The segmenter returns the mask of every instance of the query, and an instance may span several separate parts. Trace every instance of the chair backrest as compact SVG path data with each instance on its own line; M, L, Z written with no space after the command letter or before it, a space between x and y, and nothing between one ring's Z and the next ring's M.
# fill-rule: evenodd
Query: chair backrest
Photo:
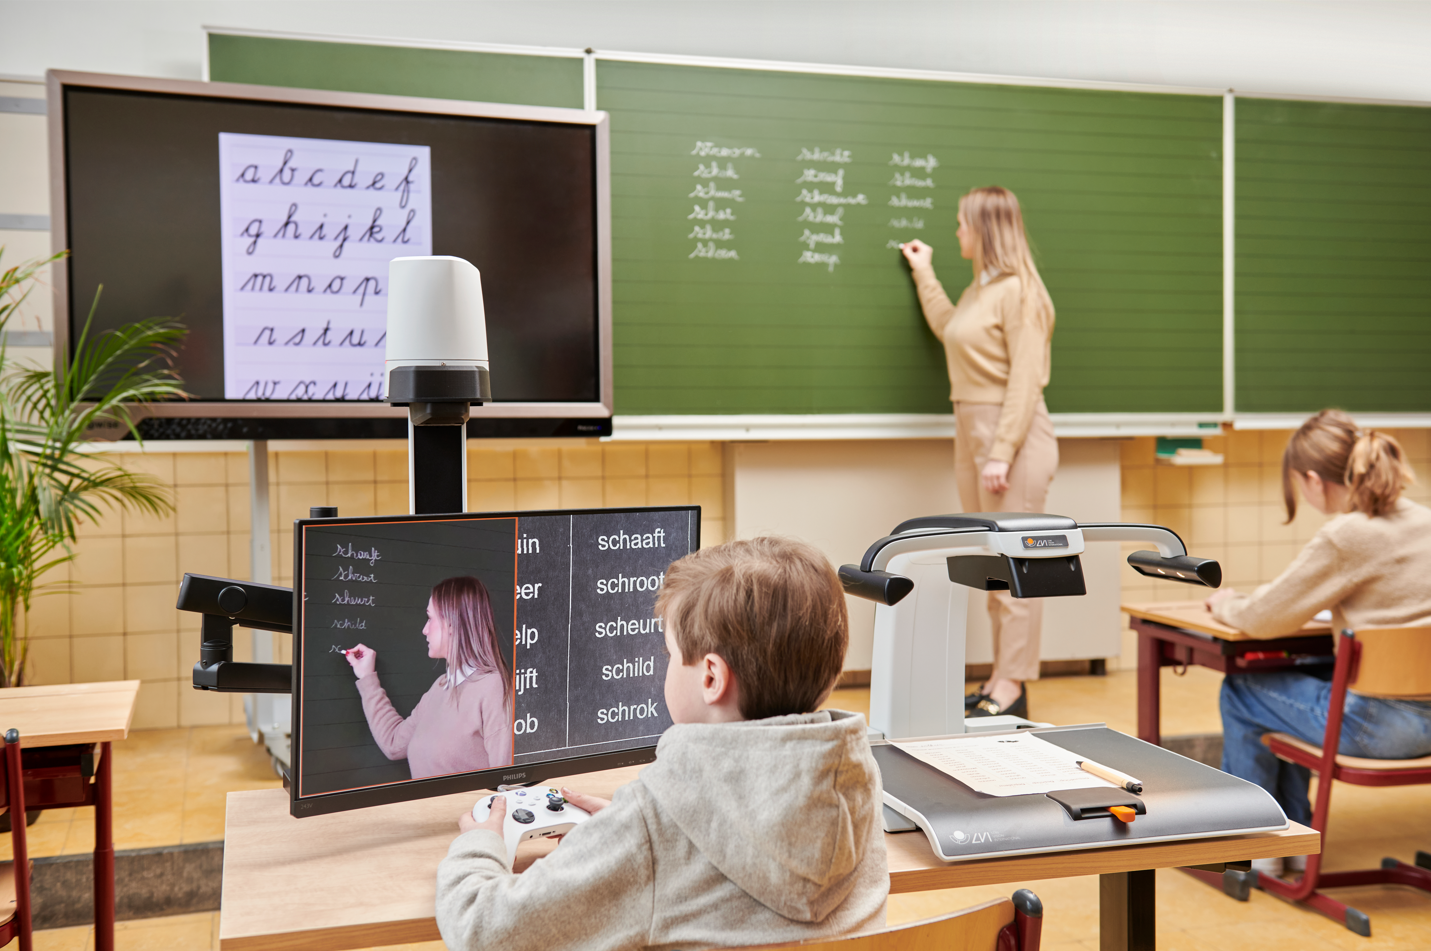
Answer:
M1348 686L1359 694L1385 698L1414 697L1431 697L1431 626L1357 630L1354 637L1361 646L1359 663Z
M878 932L821 941L787 943L746 948L742 951L772 951L797 948L801 951L997 951L1000 931L1015 921L1015 907L1009 899L1000 898L941 917L924 920Z

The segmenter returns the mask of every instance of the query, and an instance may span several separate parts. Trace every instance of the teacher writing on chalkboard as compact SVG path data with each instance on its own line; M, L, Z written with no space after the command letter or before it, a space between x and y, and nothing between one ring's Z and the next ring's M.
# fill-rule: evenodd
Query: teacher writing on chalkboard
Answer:
M932 270L933 248L917 239L900 247L911 269L926 322L946 350L956 428L955 477L965 511L1004 512L1043 512L1050 483L1058 464L1058 447L1042 392L1050 378L1054 306L1031 257L1018 202L1013 193L997 186L974 189L960 199L957 232L961 257L972 262L973 280L953 304ZM1028 716L1026 680L1038 679L1039 671L1042 600L1014 600L1006 590L988 593L994 660L991 678L965 700L968 717L1002 714Z
M355 674L365 716L376 744L389 760L407 759L413 779L506 766L513 762L512 675L510 665L498 646L488 590L481 580L471 576L447 578L433 587L427 607L427 621L423 628L429 658L446 660L446 668L405 719L396 710L378 680L375 651L362 643L344 653Z

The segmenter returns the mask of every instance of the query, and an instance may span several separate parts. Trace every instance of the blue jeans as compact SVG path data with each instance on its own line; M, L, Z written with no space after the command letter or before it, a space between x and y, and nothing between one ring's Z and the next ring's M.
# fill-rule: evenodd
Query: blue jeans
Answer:
M1220 705L1223 724L1222 771L1257 784L1269 792L1292 821L1309 825L1312 811L1308 796L1309 769L1277 759L1260 740L1263 733L1283 732L1321 747L1325 735L1331 692L1330 665L1313 673L1294 671L1228 675L1222 684ZM1370 698L1347 692L1339 748L1340 754L1374 759L1402 759L1431 755L1431 702Z

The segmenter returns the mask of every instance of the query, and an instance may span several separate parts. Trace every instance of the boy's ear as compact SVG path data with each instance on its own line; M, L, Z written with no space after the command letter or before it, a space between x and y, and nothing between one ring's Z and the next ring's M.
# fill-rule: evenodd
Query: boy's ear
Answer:
M708 653L701 659L701 684L703 701L708 705L723 705L733 702L736 692L734 675L728 663L718 653Z

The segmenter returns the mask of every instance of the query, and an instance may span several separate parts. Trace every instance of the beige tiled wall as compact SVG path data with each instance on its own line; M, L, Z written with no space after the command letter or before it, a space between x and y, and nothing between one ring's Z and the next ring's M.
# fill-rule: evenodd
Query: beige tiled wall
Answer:
M1224 455L1224 465L1179 467L1154 462L1155 439L1147 436L1122 443L1122 518L1127 521L1152 522L1170 527L1183 538L1191 553L1218 559L1224 570L1224 585L1246 590L1277 577L1326 519L1308 506L1299 504L1296 519L1287 525L1281 485L1281 456L1291 431L1232 431L1204 440L1204 447ZM1148 579L1126 570L1123 574L1122 595L1125 602L1196 599L1207 593L1204 589ZM1431 448L1426 430L1392 431L1407 453L1419 479L1407 496L1424 504L1431 500ZM1125 630L1122 666L1136 665L1134 634ZM1128 552L1140 546L1127 545Z
M246 579L250 572L248 459L244 453L173 452L158 450L123 455L124 464L152 475L173 488L177 512L162 518L118 512L82 529L76 560L54 576L76 582L74 593L39 597L32 610L30 684L129 679L143 680L134 726L138 728L202 725L243 721L242 696L196 692L188 685L200 642L198 616L174 611L179 577L185 571ZM709 443L605 444L575 440L561 445L485 444L469 451L469 508L491 510L694 504L703 506L702 543L709 545L726 539L721 446ZM394 441L371 448L273 452L270 456L270 520L275 584L291 584L292 519L306 516L311 505L337 505L342 515L400 514L408 511L405 445ZM235 657L249 657L248 632L238 632ZM283 661L288 660L289 637L274 634Z

